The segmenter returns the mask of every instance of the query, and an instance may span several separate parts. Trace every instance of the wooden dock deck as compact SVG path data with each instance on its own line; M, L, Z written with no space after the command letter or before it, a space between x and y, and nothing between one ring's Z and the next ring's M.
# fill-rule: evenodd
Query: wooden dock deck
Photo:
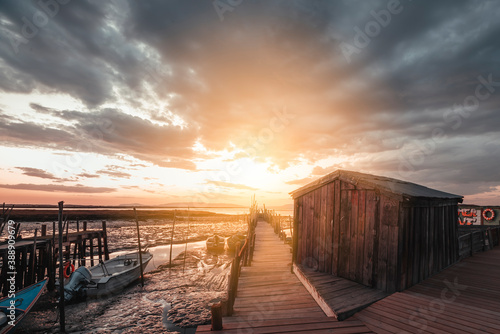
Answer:
M294 264L294 272L309 292L327 315L334 317L341 321L348 318L354 314L377 301L386 297L390 294L381 290L370 288L359 283L335 276L330 274L317 272L310 268Z
M363 322L373 331L379 333L500 333L500 246L492 250L469 257L426 280L402 292L398 292L382 300L375 303L352 317Z
M218 333L318 333L373 333L359 319L350 319L340 322L332 316L328 318L296 276L291 272L292 258L289 245L285 245L274 232L272 227L264 221L259 221L256 228L256 240L252 266L242 268L238 287L233 316L223 318L223 330ZM197 333L211 333L211 325L198 326Z

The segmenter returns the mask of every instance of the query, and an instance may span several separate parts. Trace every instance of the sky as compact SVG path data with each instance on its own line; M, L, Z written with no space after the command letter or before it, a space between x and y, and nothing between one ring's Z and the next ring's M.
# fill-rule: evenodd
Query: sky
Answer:
M156 206L167 203L231 203L248 206L254 193L259 204L280 205L293 203L289 192L339 168L395 178L464 196L464 203L500 205L500 19L499 1L402 1L220 0L211 1L63 0L26 1L2 0L0 8L0 202L54 204L61 200L71 204L114 205L137 203Z

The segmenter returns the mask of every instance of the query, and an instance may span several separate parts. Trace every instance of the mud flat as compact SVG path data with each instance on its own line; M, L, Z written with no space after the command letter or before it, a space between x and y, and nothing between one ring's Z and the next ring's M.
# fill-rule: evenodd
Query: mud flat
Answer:
M173 331L189 333L198 325L210 323L210 306L226 297L227 285L231 258L226 254L213 254L207 253L204 247L197 247L186 252L185 269L183 252L174 260L171 269L167 264L161 265L155 270L147 273L145 277L145 284L143 288L138 284L129 287L119 294L102 300L89 300L66 306L66 332L73 333L166 333L168 328ZM55 296L46 293L39 301L17 329L17 333L59 333L58 313L55 306L57 300Z

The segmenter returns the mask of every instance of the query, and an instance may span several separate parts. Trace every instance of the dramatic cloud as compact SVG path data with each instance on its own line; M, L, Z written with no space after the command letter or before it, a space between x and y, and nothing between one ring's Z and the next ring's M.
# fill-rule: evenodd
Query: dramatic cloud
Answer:
M228 10L217 8L212 1L197 2L152 0L148 1L72 1L47 11L40 3L9 0L0 3L0 93L37 94L62 94L81 102L81 108L70 105L55 108L28 98L32 107L23 112L34 117L20 117L0 104L0 143L7 147L38 147L63 151L132 156L142 168L151 164L167 169L174 168L194 172L200 163L223 152L269 165L278 172L301 165L312 172L288 178L287 185L299 185L339 168L352 169L400 178L465 194L473 194L491 190L500 185L500 176L495 158L500 149L500 62L500 20L500 5L493 1L341 1L306 0L244 1ZM105 174L121 178L128 178L127 172L119 171ZM39 21L45 11L46 22Z
M41 178L48 179L57 180L60 179L49 173L41 169L36 168L24 167L15 167L18 169L22 171L24 175Z

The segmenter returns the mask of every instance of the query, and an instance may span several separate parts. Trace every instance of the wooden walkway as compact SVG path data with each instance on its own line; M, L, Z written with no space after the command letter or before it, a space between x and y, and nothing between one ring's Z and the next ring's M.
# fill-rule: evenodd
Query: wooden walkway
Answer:
M223 317L223 324L224 330L217 333L333 333L373 333L360 320L350 319L340 322L333 318L328 318L291 270L292 255L289 246L284 244L273 231L272 227L264 221L259 221L256 228L256 240L252 267L242 267L234 310L233 317ZM211 333L210 325L198 326L197 333Z
M500 246L494 249L465 259L434 276L402 292L395 293L388 297L371 305L351 318L360 320L376 333L500 333Z
M294 264L294 271L296 275L323 310L328 316L332 316L341 321L346 319L375 302L388 296L390 294L383 291L368 287L350 280L325 273L321 273L309 268Z

